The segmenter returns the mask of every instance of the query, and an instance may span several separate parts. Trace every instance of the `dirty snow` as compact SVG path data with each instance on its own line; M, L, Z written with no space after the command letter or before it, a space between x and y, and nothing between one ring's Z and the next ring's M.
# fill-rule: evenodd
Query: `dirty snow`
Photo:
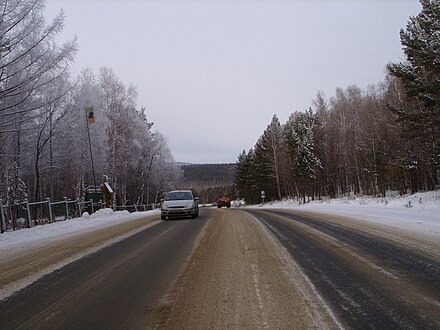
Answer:
M129 213L128 211L115 211L108 209L101 209L91 215L86 212L81 217L52 223L14 231L9 231L0 235L0 255L12 250L17 252L21 249L29 249L33 243L41 243L42 241L62 239L74 235L89 231L95 228L102 228L120 223L150 214L158 213L159 209L150 211Z
M320 201L311 201L307 203L301 203L295 200L286 200L279 202L261 204L251 207L266 208L280 208L300 210L305 210L349 216L363 221L382 224L416 232L430 236L437 236L440 243L440 191L418 193L401 197L393 193L388 193L386 197L375 198L366 196L360 197L348 197L333 199L324 199Z
M252 206L260 208L280 208L315 211L349 216L364 221L378 223L414 231L423 234L438 236L440 243L440 191L433 191L400 197L390 193L387 197L380 198L364 197L348 197L333 199L326 199L319 201L312 201L304 204L294 200L289 200ZM82 217L21 230L0 234L0 254L7 250L19 248L27 249L34 242L40 242L44 240L53 240L68 235L72 235L98 227L110 226L122 222L149 214L159 213L161 210L156 210L144 212L113 211L109 209L102 209L91 215L85 213Z

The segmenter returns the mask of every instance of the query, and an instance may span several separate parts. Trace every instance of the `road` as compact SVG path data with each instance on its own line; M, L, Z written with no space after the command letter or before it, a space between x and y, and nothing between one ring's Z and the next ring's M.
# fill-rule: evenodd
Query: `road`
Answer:
M281 211L270 211L266 212L251 212L267 226L300 265L302 269L325 300L331 304L332 308L343 323L351 328L420 329L435 329L440 327L440 261L432 247L418 251L409 246L405 246L397 236L393 242L387 235L381 237L373 233L349 227L342 222L330 222L307 216Z
M156 215L77 237L49 242L39 249L7 260L0 258L0 288L31 273L70 258L81 250L93 251L85 256L66 264L0 302L0 329L227 329L299 328L318 329L373 329L377 328L410 329L440 329L440 242L383 226L367 224L348 218L328 215L280 210L232 209L218 209L202 208L199 218L163 221ZM108 241L113 237L121 237L113 243ZM91 248L107 242L96 251Z

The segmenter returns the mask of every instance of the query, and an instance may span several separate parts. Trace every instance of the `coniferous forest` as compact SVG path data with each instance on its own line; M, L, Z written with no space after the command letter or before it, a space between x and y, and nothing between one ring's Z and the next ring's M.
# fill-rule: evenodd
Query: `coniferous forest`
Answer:
M400 31L400 39L406 60L400 63L390 63L387 67L388 73L383 82L369 87L365 91L353 84L345 89L337 88L335 95L328 99L319 91L309 110L293 112L285 124L281 124L276 114L250 151L244 151L238 156L235 181L236 194L250 203L261 202L261 191L265 192L266 200L279 200L285 198L295 198L304 202L318 198L355 194L382 196L389 190L405 193L438 189L440 174L440 1L421 0L422 10L417 16L410 18L406 27Z

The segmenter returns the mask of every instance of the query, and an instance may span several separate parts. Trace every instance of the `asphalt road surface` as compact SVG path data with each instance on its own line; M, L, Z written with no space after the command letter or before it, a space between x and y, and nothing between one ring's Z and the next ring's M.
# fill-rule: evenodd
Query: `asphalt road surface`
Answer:
M440 241L383 226L368 224L344 217L280 210L230 209L202 208L199 218L163 221L156 215L69 239L50 242L26 254L0 259L0 289L6 289L9 284L84 250L89 249L113 237L125 234L123 238L58 269L0 301L0 329L279 329L378 329L440 329Z
M396 329L440 329L440 260L434 256L430 257L422 251L417 252L410 247L400 246L384 237L378 237L370 233L347 227L342 223L330 223L312 217L280 211L251 212L269 228L298 263L314 285L345 325L351 328L365 329L369 328Z

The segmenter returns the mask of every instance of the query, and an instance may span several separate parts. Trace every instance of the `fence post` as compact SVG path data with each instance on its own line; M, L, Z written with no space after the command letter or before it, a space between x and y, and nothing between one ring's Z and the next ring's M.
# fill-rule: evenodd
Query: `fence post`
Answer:
M80 198L77 198L77 202L78 210L79 214L78 212L78 217L81 217L82 215L81 201Z
M94 208L93 201L94 200L90 199L91 207L91 214L95 213L94 212Z
M51 204L50 198L48 196L47 200L49 213L49 222L51 223L53 222L53 218Z
M0 199L0 210L1 224L1 228L0 232L3 233L6 231L6 226L5 217L3 211L3 206L1 198Z
M65 204L66 210L66 220L68 220L69 216L68 206L67 197L64 197Z
M26 204L28 220L27 227L30 228L32 227L32 222L30 208L29 202L27 198L25 200L25 204Z

